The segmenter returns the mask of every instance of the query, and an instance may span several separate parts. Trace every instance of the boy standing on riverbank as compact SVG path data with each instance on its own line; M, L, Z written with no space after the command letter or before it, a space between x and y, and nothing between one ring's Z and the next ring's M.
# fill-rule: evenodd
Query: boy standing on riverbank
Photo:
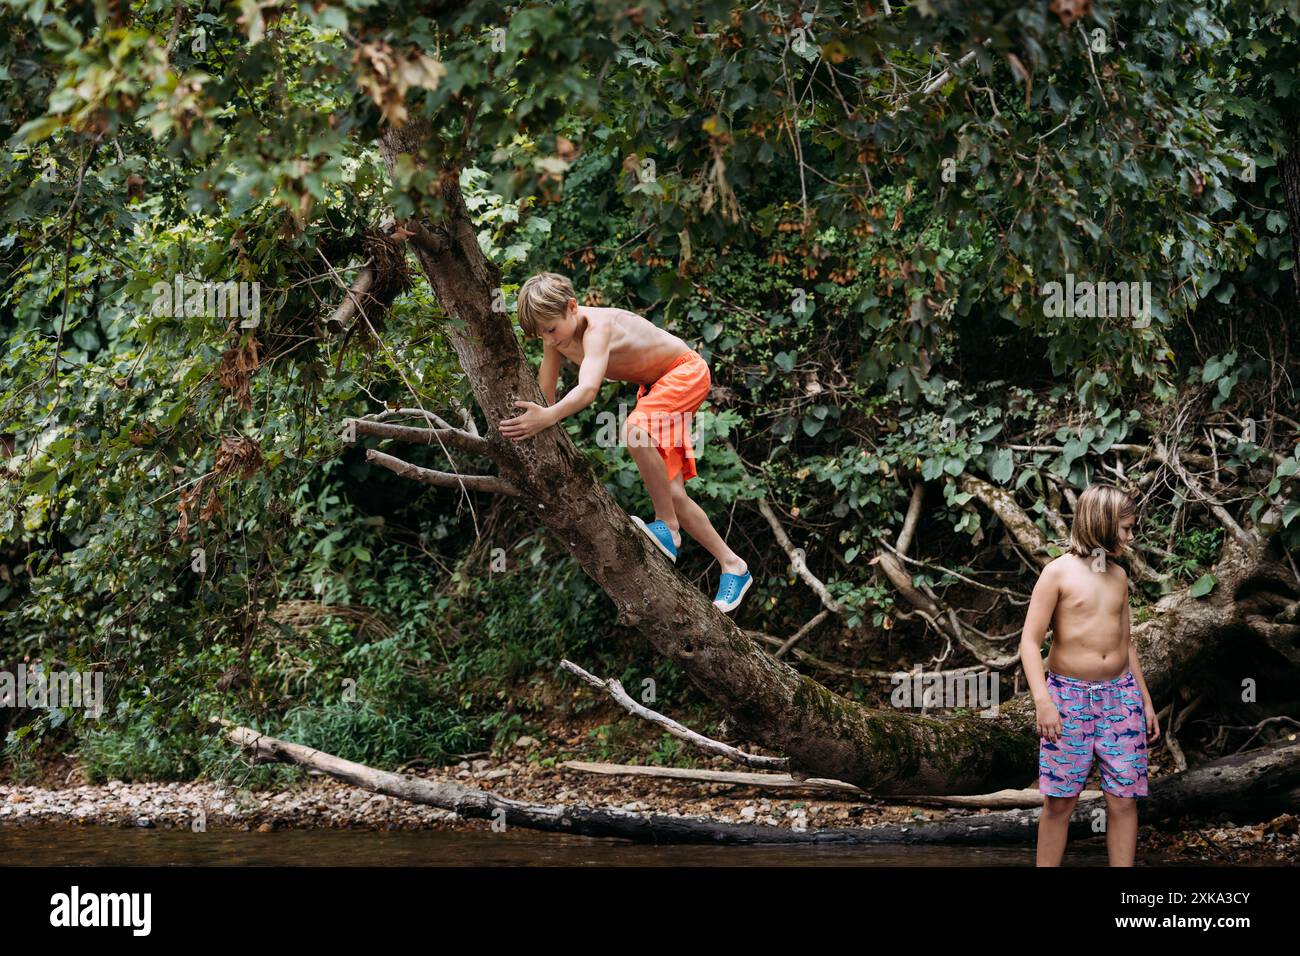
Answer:
M627 417L621 437L636 463L655 510L655 520L648 524L636 516L631 519L672 562L676 561L683 528L718 560L723 572L713 604L726 613L737 608L753 581L745 562L730 549L711 524L703 509L686 494L683 483L697 474L689 436L689 421L707 396L712 378L704 359L679 338L628 310L579 305L569 279L554 273L543 273L530 277L520 289L517 308L519 323L527 336L543 339L544 349L538 383L550 406L522 401L513 403L526 411L499 424L502 435L517 441L529 437L593 403L605 378L638 384L636 408ZM579 367L578 384L557 404L556 391L561 360L566 358Z
M1128 547L1136 520L1134 502L1111 485L1090 485L1079 498L1070 532L1070 550L1054 559L1044 569L1034 589L1022 633L1020 652L1023 669L1035 702L1037 724L1040 735L1039 788L1045 797L1038 830L1037 861L1038 866L1060 866L1066 844L1071 814L1090 774L1094 757L1099 761L1107 811L1107 844L1110 866L1133 866L1137 833L1136 798L1148 795L1147 740L1160 737L1155 711L1131 640L1127 573L1114 560ZM1045 672L1040 650L1049 624L1054 634Z

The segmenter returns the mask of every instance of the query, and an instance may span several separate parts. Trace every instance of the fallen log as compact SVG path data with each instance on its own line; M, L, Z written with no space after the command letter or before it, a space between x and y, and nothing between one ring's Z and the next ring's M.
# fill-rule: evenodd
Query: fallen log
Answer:
M559 764L563 769L613 776L649 777L701 783L739 785L772 791L790 790L799 791L811 790L825 795L827 799L873 798L870 794L851 784L823 778L807 778L800 780L788 774L708 770L619 764L570 760ZM1005 789L990 794L945 796L925 795L886 795L874 799L895 803L945 807L1003 809L1040 807L1044 800L1037 789ZM1085 800L1101 797L1102 791L1085 789L1079 798Z
M505 825L585 836L619 838L652 843L785 844L843 844L847 843L882 844L898 842L896 829L799 830L764 824L730 824L697 817L637 813L616 808L531 804L449 782L435 782L403 774L377 770L310 748L274 738L214 716L210 721L224 725L227 738L252 753L259 762L285 762L315 770L369 791L453 811L462 817L490 819Z
M843 798L870 797L856 786L839 781L820 778L806 778L800 781L786 773L757 773L741 771L697 770L673 767L641 766L569 760L559 765L565 769L611 776L651 777L702 783L743 785L775 790L787 789L825 792Z
M760 824L730 824L697 817L637 813L615 808L530 804L448 782L435 782L403 774L373 769L314 749L274 738L215 716L209 720L224 727L227 738L265 762L284 762L314 769L363 789L452 811L463 817L489 819L497 823L544 831L662 843L868 845L899 844L1003 844L1027 842L1035 838L1038 810L1016 809L917 825L882 824L869 827L803 830ZM1290 801L1300 784L1300 744L1292 741L1214 762L1152 785L1152 797L1138 803L1142 822L1232 805L1240 822L1251 815L1295 807ZM1093 813L1104 801L1080 801L1071 821L1071 837L1091 836ZM1217 794L1215 803L1205 793Z

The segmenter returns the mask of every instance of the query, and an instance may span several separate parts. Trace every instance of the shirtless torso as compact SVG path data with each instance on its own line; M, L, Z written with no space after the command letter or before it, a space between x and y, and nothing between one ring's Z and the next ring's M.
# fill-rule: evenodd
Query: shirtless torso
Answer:
M1055 558L1051 566L1057 566L1059 592L1052 617L1053 640L1047 660L1047 669L1054 673L1086 680L1108 680L1121 675L1128 669L1128 630L1125 617L1128 604L1127 576L1120 565L1110 559L1105 562L1105 571L1094 571L1090 560L1068 553Z
M575 365L580 367L585 355L583 340L586 333L598 323L608 323L611 330L608 362L605 373L606 379L629 382L639 385L650 385L662 376L671 362L690 349L689 345L679 337L662 329L642 317L623 309L586 306L581 308L576 332L568 343L556 350Z

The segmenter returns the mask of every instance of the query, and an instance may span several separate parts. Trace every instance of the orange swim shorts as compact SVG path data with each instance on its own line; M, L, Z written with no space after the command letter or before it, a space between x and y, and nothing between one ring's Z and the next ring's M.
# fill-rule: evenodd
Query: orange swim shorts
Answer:
M668 479L672 482L680 472L684 481L696 476L694 453L690 440L694 413L707 397L711 383L711 374L708 365L696 351L689 350L674 360L662 376L649 387L639 385L636 406L627 417L627 425L638 425L650 435L665 463Z

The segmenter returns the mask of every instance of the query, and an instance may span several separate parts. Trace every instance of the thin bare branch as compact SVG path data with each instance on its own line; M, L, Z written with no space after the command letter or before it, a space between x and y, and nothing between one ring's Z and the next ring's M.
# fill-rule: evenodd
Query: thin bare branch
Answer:
M486 440L459 429L451 428L423 428L394 424L383 423L363 418L346 420L353 422L356 434L375 436L424 445L449 445L464 451L486 455L491 455L491 446Z
M401 476L435 486L446 487L519 496L520 493L516 487L504 479L488 475L460 475L424 468L372 449L368 449L366 459Z
M788 768L789 762L787 758L765 756L749 754L731 746L704 736L665 716L642 706L629 695L618 680L611 678L607 680L600 679L568 660L561 660L561 666L593 686L607 691L617 703L630 713L664 727L672 735L703 751L723 756L739 764L750 767L783 770Z
M1176 455L1171 453L1158 437L1154 441L1157 456L1172 470L1193 494L1205 503L1216 518L1233 536L1242 547L1251 548L1257 543L1257 537L1240 526L1221 503L1206 491L1197 479L1183 468Z

